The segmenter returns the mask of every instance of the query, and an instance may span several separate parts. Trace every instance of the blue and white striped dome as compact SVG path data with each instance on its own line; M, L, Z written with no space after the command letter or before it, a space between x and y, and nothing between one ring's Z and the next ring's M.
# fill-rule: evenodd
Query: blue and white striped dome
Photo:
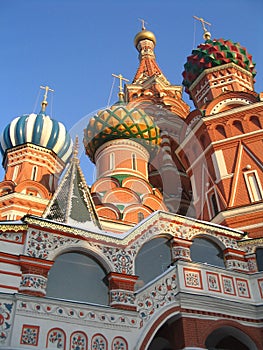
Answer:
M0 139L0 149L3 156L6 150L26 143L31 143L54 151L60 159L66 163L72 154L73 144L72 140L64 125L61 123L40 112L39 114L32 113L15 118L11 123L6 126Z

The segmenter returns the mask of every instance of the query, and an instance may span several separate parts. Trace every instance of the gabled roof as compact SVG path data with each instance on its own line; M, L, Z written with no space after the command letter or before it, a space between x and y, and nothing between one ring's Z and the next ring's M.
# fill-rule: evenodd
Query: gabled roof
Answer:
M43 214L43 218L56 221L74 226L79 228L86 229L98 228L101 229L101 227L91 195L82 171L80 167L79 161L76 150L75 150L64 175L58 187L44 213Z

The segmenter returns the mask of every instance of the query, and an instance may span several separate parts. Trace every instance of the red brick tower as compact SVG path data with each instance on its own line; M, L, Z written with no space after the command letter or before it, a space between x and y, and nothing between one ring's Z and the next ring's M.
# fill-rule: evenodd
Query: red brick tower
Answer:
M39 114L34 113L15 118L5 129L1 138L1 151L3 155L3 166L5 170L5 178L0 184L0 220L17 220L29 213L33 215L41 216L57 186L58 179L62 171L72 152L72 141L63 124L51 119L46 113L48 87L47 86L41 110Z
M154 34L146 29L143 22L142 30L135 37L134 42L135 46L139 53L139 66L132 83L125 86L125 98L127 102L134 102L139 103L144 110L153 117L156 124L160 128L161 150L157 157L153 160L149 166L149 179L151 183L163 193L165 204L170 211L190 216L194 214L190 206L191 198L191 188L189 179L182 164L178 159L174 152L178 145L180 132L184 124L184 120L188 114L190 109L188 105L182 100L182 86L178 85L172 85L167 79L159 67L156 61L154 50L156 43L156 39Z
M186 125L181 136L181 143L176 153L182 160L192 183L194 202L198 218L247 231L254 237L262 236L263 218L263 196L262 187L263 175L262 170L263 158L262 154L263 120L263 109L262 96L254 91L254 79L255 73L253 59L242 46L229 40L219 39L210 40L210 33L206 31L204 35L205 42L197 47L188 58L185 67L183 83L197 109L191 112L186 119Z

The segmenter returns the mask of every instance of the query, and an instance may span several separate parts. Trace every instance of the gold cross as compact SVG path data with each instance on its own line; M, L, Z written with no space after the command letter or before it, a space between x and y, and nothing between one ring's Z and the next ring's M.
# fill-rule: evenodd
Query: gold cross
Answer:
M194 19L195 17L195 19L200 21L202 24L202 25L204 32L207 32L207 28L206 30L205 24L206 24L210 26L211 26L211 23L210 23L206 21L202 18L196 17L198 16L193 16Z
M45 90L44 98L43 102L44 100L46 103L47 99L47 96L49 91L52 92L53 92L55 91L48 86L43 87L45 86L40 86L41 89Z
M123 81L129 82L129 80L125 78L120 74L119 75L113 74L112 75L112 76L119 79L119 93L123 94L121 93L123 93L123 89L122 82Z
M149 24L143 19L138 18L140 19L138 20L142 22L142 30L145 30L146 29L145 24Z
M52 92L54 92L54 90L47 86L40 86L41 89L45 90L45 92L43 100L41 103L42 107L42 112L45 112L47 104L48 104L47 100L47 96L49 91Z

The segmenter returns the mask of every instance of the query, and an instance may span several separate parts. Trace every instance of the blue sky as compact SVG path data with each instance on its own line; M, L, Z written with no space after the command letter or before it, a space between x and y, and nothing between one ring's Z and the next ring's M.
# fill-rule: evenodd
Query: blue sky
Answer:
M39 85L48 85L56 91L49 99L48 114L65 124L68 130L72 130L82 138L81 132L87 120L86 116L107 105L113 80L111 73L121 74L132 81L138 65L138 55L133 43L134 36L140 29L139 17L148 21L147 28L155 33L157 39L156 54L159 65L170 82L177 85L181 84L183 67L187 56L191 54L191 50L203 41L201 23L194 24L193 14L202 17L213 25L209 28L214 38L230 39L246 47L256 63L257 74L255 88L257 92L263 91L263 47L262 43L263 29L262 15L263 11L263 0L196 1L192 0L135 1L44 0L0 0L0 39L1 49L0 62L1 80L0 131L15 117L27 113L38 112L43 94L39 89ZM92 168L86 157L82 154L81 163L89 184L92 182ZM116 82L111 101L112 104L118 91ZM189 102L188 96L184 95L185 102ZM0 171L0 178L4 173Z

